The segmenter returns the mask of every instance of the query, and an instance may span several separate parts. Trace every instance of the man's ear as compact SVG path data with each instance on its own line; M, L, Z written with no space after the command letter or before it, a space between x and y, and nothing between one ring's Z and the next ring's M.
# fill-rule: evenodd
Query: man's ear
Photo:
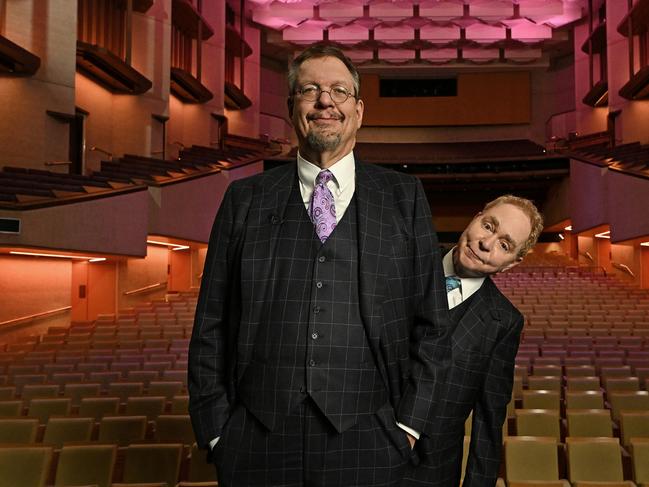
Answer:
M514 267L519 264L523 261L523 257L517 257L514 261L499 270L498 273L501 273L506 271Z
M287 104L289 116L289 118L292 118L294 106L294 101L293 97L289 96L287 99Z

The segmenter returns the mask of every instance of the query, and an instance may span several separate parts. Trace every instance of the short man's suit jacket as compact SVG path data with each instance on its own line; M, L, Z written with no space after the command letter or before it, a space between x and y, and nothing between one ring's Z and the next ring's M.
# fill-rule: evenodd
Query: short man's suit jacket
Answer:
M431 428L436 415L436 400L440 396L450 358L450 334L443 273L437 240L423 188L416 178L379 167L356 162L355 193L358 225L360 310L365 332L378 368L385 382L397 420L419 431L435 433ZM189 352L189 377L190 413L198 443L202 448L219 435L237 399L237 385L251 359L257 328L263 320L271 290L268 285L273 268L276 243L288 198L294 184L298 184L296 164L292 163L233 183L228 188L211 233Z
M424 438L419 446L421 464L409 473L410 480L403 484L412 486L419 485L459 486L460 480L465 420L473 410L471 444L463 487L492 487L496 481L501 460L502 442L502 427L506 417L507 405L511 398L515 358L524 321L523 316L499 290L490 278L486 278L479 290L470 297L460 319L452 320L452 348L453 362L447 377L447 388L442 401L439 418L434 424L435 433L429 438Z

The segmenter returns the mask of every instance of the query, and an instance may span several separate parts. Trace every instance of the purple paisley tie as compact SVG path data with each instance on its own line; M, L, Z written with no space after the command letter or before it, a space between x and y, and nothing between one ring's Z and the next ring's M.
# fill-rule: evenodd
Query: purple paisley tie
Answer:
M328 170L324 170L318 174L315 181L315 185L309 207L309 214L315 228L316 233L320 239L323 244L336 226L336 211L334 202L334 198L326 183L333 179L333 174Z

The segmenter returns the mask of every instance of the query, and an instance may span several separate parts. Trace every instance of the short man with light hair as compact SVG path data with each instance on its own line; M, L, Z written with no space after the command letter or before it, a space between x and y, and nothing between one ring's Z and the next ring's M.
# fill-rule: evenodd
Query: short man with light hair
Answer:
M489 487L495 485L501 460L502 430L512 392L514 363L525 318L498 289L489 276L505 271L519 264L528 251L534 246L543 228L543 220L537 209L530 200L506 194L490 202L471 221L462 234L457 245L443 258L452 331L452 346L453 362L447 377L446 388L435 425L435 432L429 437L423 437L418 446L421 462L418 467L409 469L404 486L460 486L465 421L473 411L470 448L463 487Z

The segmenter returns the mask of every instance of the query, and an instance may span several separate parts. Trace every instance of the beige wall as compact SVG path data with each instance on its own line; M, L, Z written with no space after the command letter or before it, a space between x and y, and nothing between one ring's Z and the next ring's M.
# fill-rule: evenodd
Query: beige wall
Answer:
M17 256L4 254L0 256L0 322L6 321L71 305L71 263L69 259Z
M149 188L149 234L171 236L201 242L208 241L215 215L220 205L227 186L227 180L222 172L212 175L177 184Z
M223 86L224 70L225 28L225 0L217 0L210 2L203 2L203 16L214 30L214 35L202 43L202 68L201 83L212 92L214 98L203 104L196 104L184 103L170 95L169 110L170 119L168 123L168 154L177 154L179 148L173 142L180 142L186 146L196 145L211 146L217 139L217 124L210 113L223 114L224 90Z
M48 1L44 0L4 1L5 16L2 35L41 58L41 66L34 76L25 78L2 77L0 95L0 143L2 159L0 164L45 169L44 162L68 160L68 126L53 119L46 114L46 110L74 114L74 82L76 55L76 0Z
M131 295L124 295L125 292L139 289L154 284L167 282L168 278L167 274L168 256L169 251L166 247L154 245L148 245L146 258L140 259L129 259L119 263L117 271L117 308L121 309L136 306L139 302L149 301L153 299L164 297L166 291L166 287L162 286L153 291Z
M0 217L21 218L21 231L19 235L0 234L0 245L18 247L35 247L75 251L125 255L144 255L147 226L147 193L142 191L117 196L65 205L26 211L0 210Z
M261 71L260 58L260 34L259 30L251 26L246 26L245 31L245 39L252 49L252 54L245 59L244 70L244 93L252 102L252 106L245 110L225 110L225 114L228 118L229 128L229 132L235 134L249 137L258 138L260 134L260 122L259 118L260 106L260 75Z
M160 123L153 119L151 115L167 115L169 92L171 0L160 0L146 13L134 13L133 18L133 37L132 66L154 84L148 92L138 96L113 94L81 74L77 74L76 105L90 113L86 119L86 171L99 170L101 160L107 157L101 153L88 151L94 145L112 153L116 158L126 153L146 155L162 150L162 128Z

